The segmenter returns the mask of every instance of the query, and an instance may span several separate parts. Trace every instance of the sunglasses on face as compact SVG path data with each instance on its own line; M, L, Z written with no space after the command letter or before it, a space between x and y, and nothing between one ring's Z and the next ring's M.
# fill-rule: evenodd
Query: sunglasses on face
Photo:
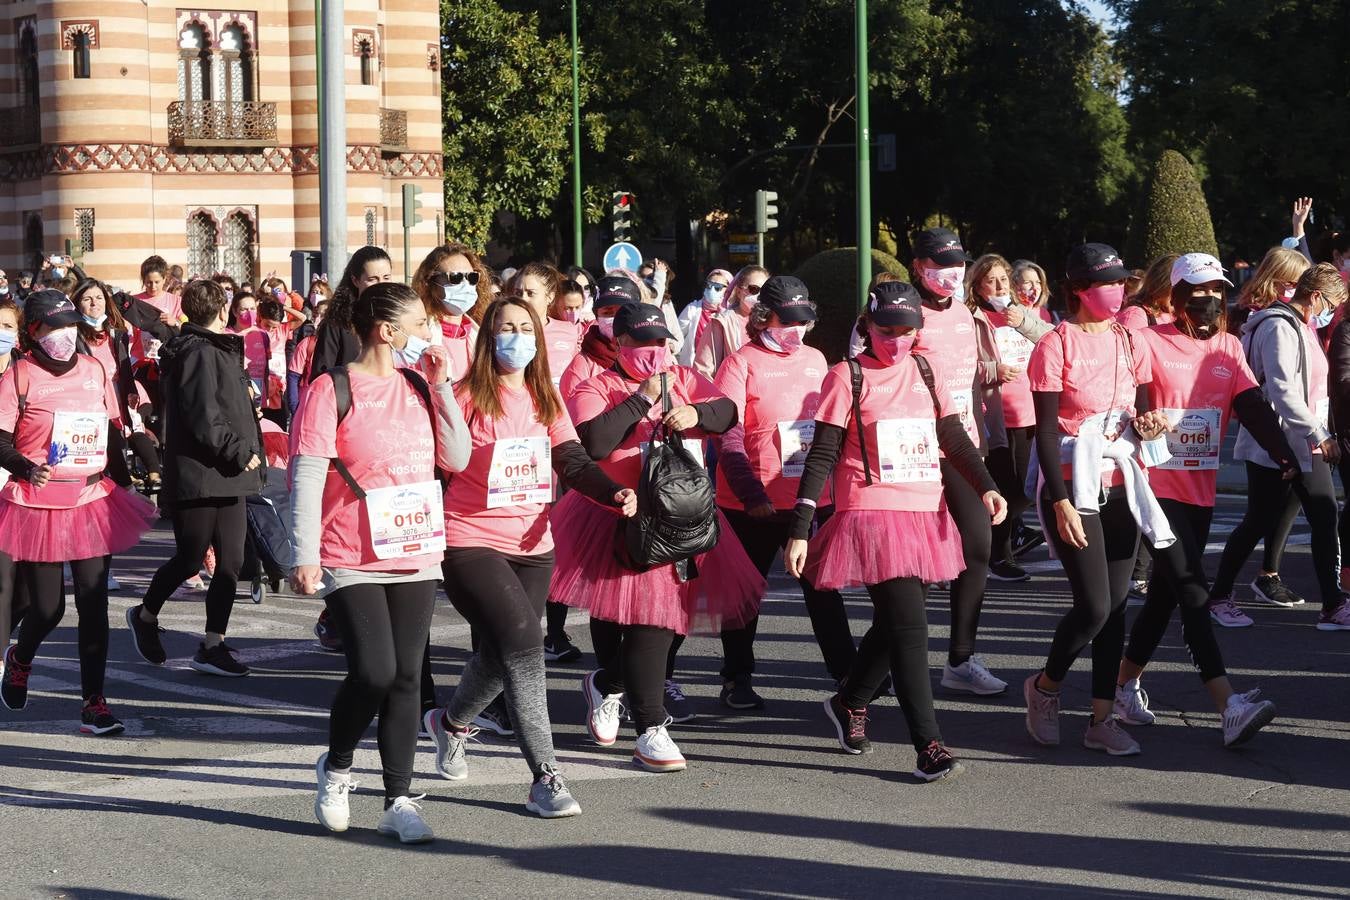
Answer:
M465 281L472 286L477 286L479 279L479 273L475 272L443 272L438 276L437 281L442 284L457 285Z
M706 286L715 290L725 290L728 286L728 284L711 281L707 281Z
M742 287L745 294L752 296L759 294L762 286L754 284L747 284Z

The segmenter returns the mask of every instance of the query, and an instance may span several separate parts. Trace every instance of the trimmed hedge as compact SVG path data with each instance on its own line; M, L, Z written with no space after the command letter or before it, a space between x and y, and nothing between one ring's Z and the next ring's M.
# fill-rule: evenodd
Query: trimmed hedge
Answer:
M1133 223L1129 265L1142 268L1161 255L1172 253L1204 252L1218 256L1218 247L1212 222L1202 188L1189 161L1176 150L1165 150L1153 166L1144 198L1143 212Z
M857 283L857 247L842 247L823 251L806 260L794 274L804 282L819 310L819 321L808 337L808 343L820 349L831 363L844 358L853 326L859 311L860 293ZM872 249L872 276L884 271L892 272L909 282L909 276L905 266L895 257L878 249Z

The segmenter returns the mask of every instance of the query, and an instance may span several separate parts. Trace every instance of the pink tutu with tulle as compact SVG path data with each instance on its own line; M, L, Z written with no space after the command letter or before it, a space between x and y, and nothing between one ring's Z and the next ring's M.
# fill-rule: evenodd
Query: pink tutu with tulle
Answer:
M123 552L135 546L158 519L157 507L142 496L113 485L106 496L69 509L38 509L0 500L0 549L18 561L63 562L95 558Z
M725 518L721 517L721 537L713 550L696 558L698 577L680 584L673 565L664 565L641 573L625 567L617 559L622 518L615 511L602 507L572 490L553 507L551 525L555 543L555 563L550 589L550 599L588 611L593 617L626 625L635 624L671 629L682 635L692 632L714 635L724 628L741 628L756 616L767 584L746 554Z
M810 541L804 576L817 589L830 590L881 583L894 578L913 577L929 583L954 579L965 567L960 535L944 503L936 512L921 512L886 510L847 510L835 513Z

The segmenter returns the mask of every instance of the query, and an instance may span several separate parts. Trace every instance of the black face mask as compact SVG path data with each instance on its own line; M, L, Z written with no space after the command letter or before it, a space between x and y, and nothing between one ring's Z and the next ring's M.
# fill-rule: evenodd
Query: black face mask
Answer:
M1220 296L1195 297L1187 301L1185 308L1186 316L1200 331L1209 332L1213 330L1225 306L1224 298Z

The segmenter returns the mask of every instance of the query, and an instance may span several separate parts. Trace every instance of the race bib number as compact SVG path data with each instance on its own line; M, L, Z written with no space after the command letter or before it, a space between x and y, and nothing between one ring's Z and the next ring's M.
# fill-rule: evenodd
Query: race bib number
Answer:
M446 547L441 485L433 481L391 486L367 491L365 502L374 553L378 559L387 560L443 552Z
M815 420L801 420L790 422L778 422L778 430L781 453L782 475L788 478L801 478L804 472L804 464L814 439Z
M969 388L962 390L953 390L951 394L953 405L963 427L974 444L979 445L980 438L973 413L973 390Z
M699 465L706 467L705 452L702 439L692 438L685 438L681 440L685 449ZM645 463L650 450L651 443L643 441L640 445L642 463Z
M929 419L894 419L877 421L875 427L881 483L937 482L941 480L937 437L934 420Z
M487 488L487 508L491 509L530 504L551 502L553 498L551 455L550 441L547 436L502 439L495 441Z
M1329 398L1321 398L1315 405L1314 413L1317 420L1324 430L1328 427L1329 421Z
M105 412L79 412L59 411L54 414L52 434L46 463L56 469L92 472L104 469L107 462L107 434L109 421Z
M1003 326L995 329L995 338L1000 358L1003 363L1012 367L1025 369L1029 361L1034 345L1011 326Z
M1166 443L1172 458L1158 467L1170 470L1216 470L1220 467L1221 423L1221 412L1215 408L1189 409L1168 408L1160 410L1167 418L1173 430L1165 433Z

